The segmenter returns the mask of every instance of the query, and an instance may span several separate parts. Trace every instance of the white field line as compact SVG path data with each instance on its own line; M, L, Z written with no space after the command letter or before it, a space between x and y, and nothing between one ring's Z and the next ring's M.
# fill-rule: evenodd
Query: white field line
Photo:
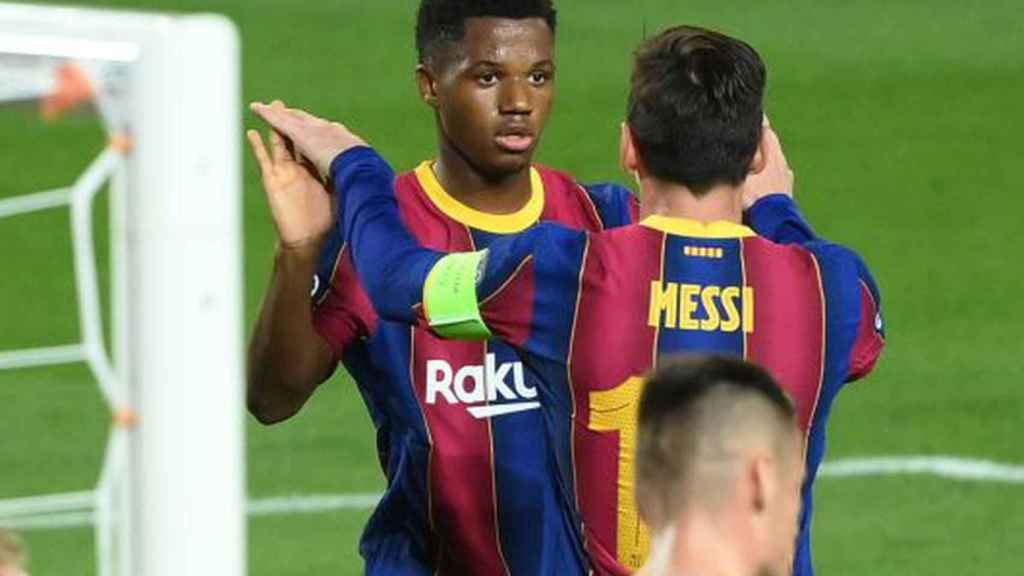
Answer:
M821 467L818 476L828 478L870 477L908 475L932 476L950 480L1019 485L1024 485L1024 466L946 456L904 456L888 457L849 458L828 462ZM367 510L375 506L382 495L375 493L350 493L344 494L296 495L250 500L247 511L250 516L269 516L311 514L345 510ZM0 526L21 530L46 530L84 527L93 524L93 511L81 509L82 492L71 498L63 494L52 497L55 501L62 499L69 505L66 510L58 504L38 506L48 497L32 497L34 507L39 513L22 514L9 508L5 513L4 502L0 502Z
M824 464L819 471L819 476L834 477L889 476L898 475L928 475L953 480L1016 484L1024 484L1024 466L948 456L908 456L906 457L877 457L844 459Z

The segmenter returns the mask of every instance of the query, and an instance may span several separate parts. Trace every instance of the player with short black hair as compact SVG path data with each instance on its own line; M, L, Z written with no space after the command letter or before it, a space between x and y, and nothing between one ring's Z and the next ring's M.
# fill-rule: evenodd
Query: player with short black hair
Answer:
M790 565L799 518L803 438L798 426L796 408L769 373L762 368L735 358L712 356L668 361L647 378L639 402L636 462L636 491L639 511L652 533L652 553L639 575L666 576L673 574L735 574L739 576L785 576Z
M684 185L698 198L718 184L739 185L745 180L759 143L764 113L762 104L767 76L765 66L755 51L747 44L714 31L683 26L672 30L643 45L636 53L627 110L627 122L635 146L648 172L662 181Z
M355 271L342 226L332 218L332 199L320 183L309 177L277 134L270 133L272 164L262 176L279 238L273 273L249 347L249 411L265 424L292 417L342 363L354 380L376 427L379 458L389 486L365 529L360 546L367 574L585 574L588 569L577 518L560 493L554 463L549 460L534 376L524 370L513 350L499 341L467 344L440 340L423 330L379 319ZM571 227L596 231L633 222L637 208L632 193L618 185L579 185L571 175L531 163L553 104L555 11L550 1L422 0L415 39L420 53L415 75L421 98L436 119L438 142L436 156L394 180L407 223L417 239L443 251L481 249L503 235L523 231L540 221L555 221ZM502 403L525 402L529 409L510 412ZM461 395L437 393L444 385ZM313 281L313 306L310 302L310 277Z

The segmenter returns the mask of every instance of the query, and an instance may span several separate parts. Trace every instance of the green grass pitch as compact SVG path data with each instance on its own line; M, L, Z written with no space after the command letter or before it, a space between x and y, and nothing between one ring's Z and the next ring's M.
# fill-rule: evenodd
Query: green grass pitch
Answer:
M538 160L576 173L582 180L625 179L616 166L618 123L622 117L631 51L643 36L675 22L708 25L749 40L770 66L769 110L796 174L799 201L821 235L856 247L870 263L883 289L890 336L888 349L874 376L842 393L831 418L829 457L943 453L1023 464L1024 362L1020 226L1024 212L1019 170L1024 113L1024 31L1018 1L833 0L774 2L648 0L562 0L558 44L559 98ZM282 99L347 123L374 142L401 170L412 167L434 150L433 120L414 92L412 33L415 2L351 0L120 0L109 4L158 10L226 12L243 34L245 99ZM1017 552L1024 529L1024 487L912 476L819 480L814 544L820 574L944 575L1021 573ZM84 366L0 372L0 498L91 488L96 480L109 416ZM354 387L341 374L325 385L298 418L271 429L248 423L248 482L252 496L378 491L382 485L369 421ZM0 220L0 349L66 343L78 338L66 209ZM46 126L21 109L0 111L0 198L69 184L103 143L93 119L78 115ZM250 524L250 572L253 576L361 573L356 546L367 511L253 518ZM245 310L251 323L269 276L273 231L252 161L245 157ZM33 551L33 574L92 574L92 534L84 529L27 532ZM103 245L102 201L97 232ZM101 272L108 266L101 247Z

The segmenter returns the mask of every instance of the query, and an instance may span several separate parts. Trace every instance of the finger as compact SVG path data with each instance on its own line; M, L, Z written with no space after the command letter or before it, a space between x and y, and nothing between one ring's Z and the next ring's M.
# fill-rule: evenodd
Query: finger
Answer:
M258 131L249 129L246 133L250 146L259 166L262 175L266 175L272 166L271 161L267 153L260 135Z
M773 155L782 156L781 143L776 132L769 127L766 127L764 131L764 137L768 151Z
M319 171L315 165L307 158L299 153L297 160L312 177L326 186L329 194L331 188L329 187L321 176Z
M253 112L262 120L281 133L285 136L290 136L295 127L296 122L293 116L289 115L283 108L257 103L254 103L252 107Z
M280 164L291 159L291 156L286 146L285 140L279 132L273 128L268 131L268 139L270 143L271 155L275 164Z
M304 120L315 121L325 121L325 120L301 109L297 108L290 108L286 110L295 116Z

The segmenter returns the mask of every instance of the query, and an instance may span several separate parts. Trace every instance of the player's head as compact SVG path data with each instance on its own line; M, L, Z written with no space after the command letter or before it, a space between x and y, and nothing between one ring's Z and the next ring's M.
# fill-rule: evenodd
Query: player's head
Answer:
M546 123L554 94L554 36L556 28L556 12L551 0L421 0L416 31L416 44L419 55L417 78L422 99L435 110L443 146L449 146L485 177L500 177L527 167Z
M757 573L782 575L790 564L796 541L803 470L802 446L793 404L767 372L742 360L714 356L671 361L649 377L640 401L636 477L636 491L640 513L655 535L669 533L685 539L688 522L702 521L713 525L714 532L724 535Z
M663 182L686 186L698 198L713 187L722 184L737 185L744 181L748 173L759 170L762 160L758 152L762 129L766 69L757 52L744 42L710 30L681 25L668 30L644 43L636 52L628 104L626 128L623 132L623 161L627 169L651 176Z
M27 576L26 568L27 562L27 554L23 545L20 540L14 533L0 529L0 576Z

